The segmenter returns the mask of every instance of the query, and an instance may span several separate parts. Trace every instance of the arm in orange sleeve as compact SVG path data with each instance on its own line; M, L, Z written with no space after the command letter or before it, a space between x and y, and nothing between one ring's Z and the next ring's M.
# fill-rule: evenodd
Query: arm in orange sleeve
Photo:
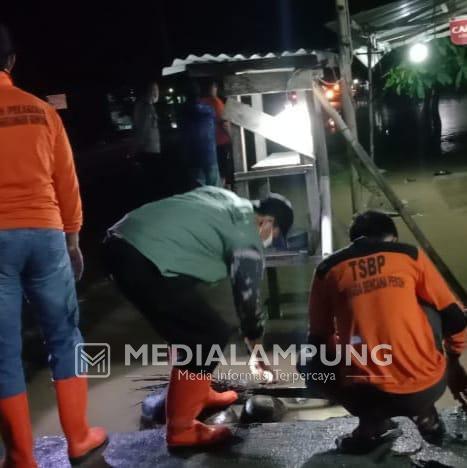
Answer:
M316 344L329 343L331 338L335 336L334 314L331 301L331 287L329 279L320 277L317 269L313 278L309 302L309 325L308 334L310 344Z
M461 354L465 348L465 335L466 317L463 311L463 308L449 288L445 281L434 265L423 251L419 248L419 257L417 261L419 272L416 288L417 296L428 303L432 305L440 312L446 351L453 354Z
M216 98L212 101L215 111L216 115L216 119L218 122L222 122L224 120L223 117L224 110L225 106L223 102L220 98Z
M60 117L57 115L56 136L54 148L54 171L53 176L54 186L60 209L65 233L76 233L80 231L82 224L82 207L78 181L75 168L72 151L69 140Z

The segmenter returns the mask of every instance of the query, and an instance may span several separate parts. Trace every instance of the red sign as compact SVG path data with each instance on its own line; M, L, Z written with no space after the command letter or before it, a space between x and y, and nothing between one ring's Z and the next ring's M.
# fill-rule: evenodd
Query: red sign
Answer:
M450 30L451 40L453 44L458 45L467 45L467 16L460 16L462 17L453 18L450 22Z

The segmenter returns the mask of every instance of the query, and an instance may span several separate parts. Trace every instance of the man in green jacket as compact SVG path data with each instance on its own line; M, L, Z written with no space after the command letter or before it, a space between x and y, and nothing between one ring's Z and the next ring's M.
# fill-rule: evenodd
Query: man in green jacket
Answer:
M290 202L280 195L272 194L264 200L253 203L226 190L206 186L181 195L145 205L127 215L109 230L105 244L107 261L111 273L119 289L143 314L167 343L187 346L197 358L182 366L175 365L172 370L166 405L167 419L167 442L169 446L207 445L221 441L231 436L229 429L221 426L209 427L195 420L203 408L229 405L238 398L235 392L216 393L210 386L211 375L217 363L209 363L208 356L213 346L223 349L236 329L240 328L250 351L261 341L264 330L264 319L260 299L260 289L264 266L263 247L268 247L276 236L286 236L293 222L293 211Z

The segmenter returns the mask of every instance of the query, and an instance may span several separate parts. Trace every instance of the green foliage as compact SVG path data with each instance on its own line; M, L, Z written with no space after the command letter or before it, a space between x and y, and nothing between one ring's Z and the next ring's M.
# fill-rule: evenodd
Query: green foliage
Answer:
M399 65L391 69L386 75L385 89L393 89L399 95L407 95L413 98L423 99L434 88L446 88L455 86L457 88L467 85L467 48L462 46L456 46L452 44L449 38L436 39L429 43L430 51L429 59L424 64L414 64L409 62L408 59Z

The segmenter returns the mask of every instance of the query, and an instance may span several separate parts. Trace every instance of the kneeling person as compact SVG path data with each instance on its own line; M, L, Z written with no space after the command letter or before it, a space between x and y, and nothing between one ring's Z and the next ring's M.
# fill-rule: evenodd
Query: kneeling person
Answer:
M119 289L144 315L161 336L169 343L187 346L198 359L172 369L166 404L167 428L167 441L170 446L204 445L217 442L231 436L229 429L224 427L209 427L196 420L202 409L209 406L224 406L232 403L238 398L235 392L216 393L210 386L211 376L216 364L208 362L209 353L215 344L223 349L233 333L239 326L250 349L260 342L264 331L264 318L259 298L264 262L262 248L271 244L273 239L281 234L285 237L293 222L293 212L290 202L279 195L271 195L253 206L251 202L240 198L231 192L215 187L202 187L187 193L145 205L131 213L109 230L105 245L108 266Z
M410 245L399 243L397 229L392 219L382 213L370 211L357 216L350 229L350 245L327 258L316 269L311 291L309 314L309 343L318 346L325 346L329 358L336 358L338 350L342 352L340 363L335 365L336 380L322 386L309 380L309 386L322 392L324 396L341 404L352 414L359 417L359 425L352 435L341 438L338 442L344 452L366 452L383 442L400 434L396 426L389 418L396 416L408 416L415 422L422 436L429 442L441 443L444 429L434 405L444 392L447 384L456 398L465 405L467 398L467 376L458 359L464 348L466 319L463 310L439 273L422 250ZM320 359L313 359L305 371L324 370L325 366ZM360 357L366 352L367 363ZM351 355L350 363L346 363L347 355Z

